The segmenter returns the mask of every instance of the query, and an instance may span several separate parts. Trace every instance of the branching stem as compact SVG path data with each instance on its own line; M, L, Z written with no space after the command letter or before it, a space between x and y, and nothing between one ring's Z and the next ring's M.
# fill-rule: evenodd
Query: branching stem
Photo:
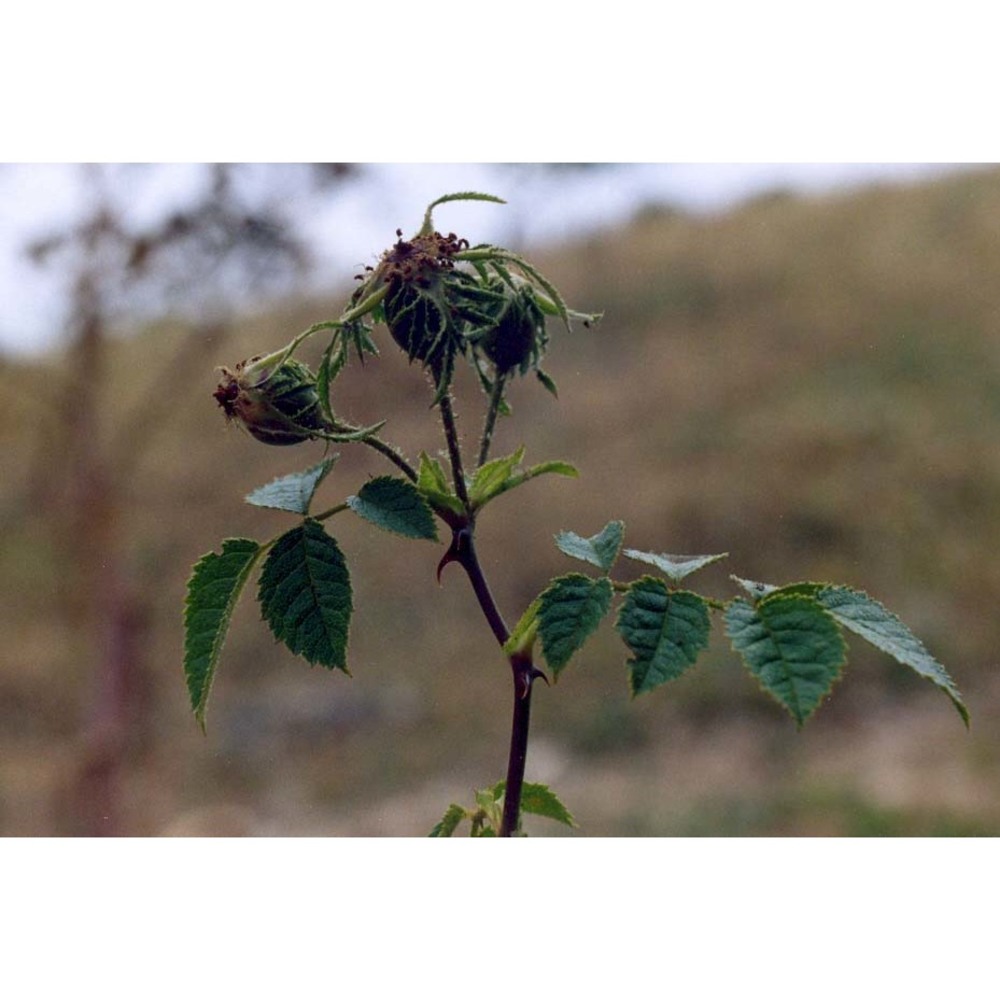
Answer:
M483 430L477 464L477 469L486 463L495 427L497 417L503 402L503 397L506 380L506 374L496 373L491 392Z
M418 478L417 472L399 452L396 448L374 436L369 436L362 439L362 442L380 453L399 468L411 482L417 482Z
M533 665L530 653L520 652L512 654L509 658L513 676L514 700L510 748L506 781L504 809L499 836L506 837L514 835L518 828L529 733L531 693L533 681L543 675ZM510 634L492 594L476 552L472 524L454 532L451 552L453 560L459 562L465 570L484 615L499 644L503 646Z
M474 541L475 524L464 476L460 447L450 391L446 391L440 401L440 411L450 459L456 493L468 513L464 524L454 528L452 545L446 560L459 562L467 574L480 607L498 643L502 647L510 636L509 630L495 601L476 552ZM509 656L513 677L514 699L511 737L503 815L499 835L505 837L515 835L518 827L529 732L531 691L533 680L542 675L532 664L530 653L521 652ZM498 409L502 388L494 406L491 398L491 409Z
M455 492L467 511L471 511L471 505L464 473L456 421L452 405L450 388L441 397L439 405L454 482Z

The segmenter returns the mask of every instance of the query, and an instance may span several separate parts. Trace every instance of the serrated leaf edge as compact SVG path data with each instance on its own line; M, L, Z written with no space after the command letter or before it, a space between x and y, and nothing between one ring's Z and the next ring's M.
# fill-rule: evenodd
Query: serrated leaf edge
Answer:
M971 725L968 709L955 682L946 669L929 651L920 639L902 619L864 591L843 585L827 584L818 590L815 599L841 626L902 665L910 668L921 677L929 681L945 693L952 702L967 728ZM904 634L931 663L940 671L941 677L932 676L872 639L858 629L858 622L839 614L836 609L827 607L823 602L824 594L842 592L861 599L875 607L889 619L901 628Z
M389 475L383 475L371 479L360 488L358 494L347 498L346 503L351 510L368 523L374 526L397 536L411 540L426 540L436 542L440 540L433 519L433 513L427 498L419 488L407 480ZM371 488L374 483L390 482L411 495L427 514L433 535L420 535L408 534L388 525L373 520L363 513L364 504L372 502L361 496L364 491Z
M340 456L335 454L299 473L293 473L277 477L268 483L253 490L243 498L248 504L262 508L278 510L303 516L307 516L310 505L318 487L329 473ZM263 502L252 498L284 482L291 482L297 480L305 480L309 475L318 473L302 509Z
M835 617L814 598L802 593L781 594L776 592L781 588L773 588L766 601L749 602L741 598L734 599L729 605L742 604L750 609L765 628L773 645L781 651L773 637L773 631L762 614L765 604L769 610L776 604L795 600L809 603L830 620L836 627L840 648L840 659L829 686L823 695L809 711L802 715L800 706L796 697L794 710L774 692L765 685L759 673L752 669L740 650L734 644L734 638L730 633L726 621L725 633L730 642L731 647L757 683L762 691L788 711L800 730L819 708L824 698L829 697L836 683L842 679L847 662L847 646L840 624Z
M204 687L196 703L191 706L203 733L206 732L205 713L209 696L214 682L215 674L235 607L255 566L269 546L260 544L253 539L224 539L221 552L214 551L205 554L195 563L189 580L184 605L185 635L185 654L184 658L185 676L187 676L187 660L189 653L190 630L188 624L188 613L193 610L192 604L193 598L191 587L199 568L210 558L222 558L226 543L234 541L247 542L257 546L238 575L223 609L223 616L213 641Z
M566 667L572 658L597 629L610 610L613 593L612 585L606 577L594 578L581 573L569 573L553 579L537 599L538 635L541 641L542 654L553 673L553 678L557 680L560 672ZM601 591L604 606L599 617L592 625L580 634L573 648L567 657L558 664L551 659L545 633L545 616L547 608L553 606L546 603L546 598L552 599L552 595L569 581L585 581L590 589L586 601L592 601Z

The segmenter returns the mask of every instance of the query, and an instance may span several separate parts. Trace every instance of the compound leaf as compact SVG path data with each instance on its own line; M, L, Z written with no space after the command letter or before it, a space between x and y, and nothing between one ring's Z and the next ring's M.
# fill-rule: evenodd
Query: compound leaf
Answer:
M334 455L318 464L304 471L277 478L270 483L253 491L244 498L246 502L257 506L280 510L306 516L315 491L333 466L339 456Z
M623 553L627 558L653 565L670 578L674 583L679 583L687 576L704 567L727 557L729 553L723 553L715 555L691 556L658 554L630 549L625 549Z
M611 521L596 535L586 538L570 531L559 532L555 537L556 546L565 554L597 566L605 572L609 571L617 557L622 543L624 532L624 523L620 521Z
M346 650L352 606L352 591L346 562L335 540L327 534L318 522L306 519L303 524L281 536L275 543L264 564L259 585L259 595L263 616L277 639L285 644L293 653L300 654L311 663L346 671Z
M387 531L410 538L437 541L438 535L432 512L427 502L415 486L404 479L390 476L382 476L369 481L359 491L357 495L348 498L347 504L353 511L366 520Z
M922 643L897 616L863 592L842 586L829 586L819 591L816 599L840 624L927 679L945 692L952 701L966 725L969 726L969 713L954 682L945 669L927 650Z
M742 599L732 600L725 611L726 634L750 671L765 689L786 708L801 727L839 677L846 658L846 646L838 625L831 614L812 597L802 594L774 595L754 606Z
M679 676L694 664L701 651L707 648L710 629L708 605L699 595L686 591L670 591L662 580L651 577L644 577L631 585L616 622L616 628L635 657L628 661L630 686L633 696L649 691Z
M185 636L184 669L191 702L196 718L204 731L206 706L218 661L235 606L261 551L260 545L254 540L237 538L224 540L221 553L208 553L197 562L188 583L184 612Z
M607 578L593 579L583 574L574 573L555 579L540 596L538 611L538 630L545 659L556 676L593 632L609 609L612 595L612 586Z

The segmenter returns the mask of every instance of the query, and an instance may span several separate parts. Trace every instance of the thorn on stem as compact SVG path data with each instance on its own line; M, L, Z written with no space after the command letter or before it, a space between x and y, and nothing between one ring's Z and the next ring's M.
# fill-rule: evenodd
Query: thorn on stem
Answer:
M467 527L453 529L452 540L450 546L439 562L436 573L437 583L441 586L441 575L445 567L451 563L456 562L463 563L468 550L469 532Z

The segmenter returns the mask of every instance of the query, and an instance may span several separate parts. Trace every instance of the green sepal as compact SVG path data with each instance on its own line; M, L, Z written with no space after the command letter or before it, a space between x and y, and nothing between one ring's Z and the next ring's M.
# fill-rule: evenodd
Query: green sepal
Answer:
M707 648L710 630L710 619L707 602L701 596L688 591L670 590L662 579L646 576L631 584L616 621L616 629L634 656L627 662L631 694L635 697L680 676L695 663L700 653Z
M346 653L350 620L353 608L351 586L347 565L337 543L316 520L307 520L276 540L264 564L261 574L258 594L263 616L276 638L292 652L303 656L308 662L342 670L347 674Z
M789 711L800 728L828 693L840 675L846 659L846 646L839 627L832 614L808 594L791 593L775 595L754 605L740 598L732 600L725 610L725 629L734 649L764 689Z
M865 593L845 586L826 586L818 591L816 599L841 625L933 683L948 695L967 727L970 723L969 714L955 683L946 670L927 650L923 644L898 617Z
M347 499L348 506L361 517L384 530L409 538L438 541L438 533L431 509L421 492L408 481L398 477L382 476L369 481L359 490L358 494Z
M680 583L688 576L700 569L726 558L728 553L713 555L691 556L658 554L630 549L625 549L622 554L630 559L655 566L675 583Z
M611 521L596 535L586 538L570 531L559 532L555 537L556 546L565 554L596 566L607 573L616 560L622 544L624 532L624 521Z
M308 513L311 502L316 490L340 456L333 455L318 464L304 471L277 478L270 483L254 490L244 498L247 503L257 506L284 511L304 516Z
M205 712L219 658L235 606L263 549L257 542L249 539L237 538L224 540L221 553L209 552L197 562L188 581L184 612L185 635L184 668L192 709L201 728L205 731Z
M572 657L596 629L609 610L613 591L610 580L605 577L594 579L583 574L573 573L555 579L538 598L538 629L543 655L556 678Z

